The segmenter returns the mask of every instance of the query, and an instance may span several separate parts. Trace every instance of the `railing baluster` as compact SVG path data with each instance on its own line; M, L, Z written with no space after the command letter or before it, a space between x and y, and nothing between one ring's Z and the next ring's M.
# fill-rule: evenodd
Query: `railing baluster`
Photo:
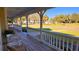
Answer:
M63 45L62 43L63 47L62 46L63 50L64 52L64 46L65 42L63 41L65 41L63 37L62 36L62 41Z
M49 45L51 45L51 35L49 33L49 39L48 37L49 41Z
M41 34L41 42L43 39L43 34Z
M51 45L51 41L50 34L49 35L49 45Z
M50 46L50 35L48 33L48 42Z
M58 43L57 40L58 40L56 35L56 48Z
M56 46L54 45L55 43L55 38L53 34L53 46Z
M45 32L45 40L47 40L47 34Z
M49 35L49 43L51 46L51 35Z
M48 40L48 34L46 32L47 36L47 42Z
M54 36L54 44L56 47L56 36Z
M42 39L43 41L45 36L43 32L42 31Z
M44 41L45 36L43 32L42 31L43 38L42 38Z
M76 51L78 51L78 41L76 44Z
M43 32L42 33L43 37L43 41L45 38L45 36Z
M47 33L47 43L49 43L49 38L48 40L49 36Z
M59 37L59 49L61 49L61 39Z
M46 38L46 36L44 32L44 41Z
M45 32L45 41L47 38L47 34Z
M53 42L52 41L52 34L51 37L51 47Z
M46 38L46 36L44 32L44 41Z
M73 51L73 39L71 42L71 51Z
M69 40L67 40L67 44L66 51L68 51L69 47Z

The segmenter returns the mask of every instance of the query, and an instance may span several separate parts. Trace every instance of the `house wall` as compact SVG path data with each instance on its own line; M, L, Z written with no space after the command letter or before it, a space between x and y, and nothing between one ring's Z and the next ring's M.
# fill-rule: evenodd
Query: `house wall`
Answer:
M2 41L1 30L1 22L0 24L0 52L2 49Z
M2 34L1 33L5 31L7 28L8 30L7 21L7 20L5 16L6 16L5 12L5 8L0 7L0 52L2 49L2 39L3 41Z

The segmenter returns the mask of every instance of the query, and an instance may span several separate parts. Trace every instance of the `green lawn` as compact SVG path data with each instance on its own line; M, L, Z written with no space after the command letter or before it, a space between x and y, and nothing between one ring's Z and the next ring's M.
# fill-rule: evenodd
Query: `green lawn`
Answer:
M43 30L45 30L50 31L63 33L72 35L77 36L79 36L79 23L75 23L71 24L43 24ZM38 24L31 24L33 25L29 25L29 27L34 28L40 28L40 25Z

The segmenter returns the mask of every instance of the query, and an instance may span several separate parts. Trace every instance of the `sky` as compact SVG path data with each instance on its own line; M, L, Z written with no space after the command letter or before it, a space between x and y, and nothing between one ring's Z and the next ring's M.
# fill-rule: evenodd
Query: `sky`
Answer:
M57 8L52 8L47 10L44 15L46 15L50 18L54 17L54 16L62 14L66 15L76 13L78 14L79 12L79 7L55 7Z

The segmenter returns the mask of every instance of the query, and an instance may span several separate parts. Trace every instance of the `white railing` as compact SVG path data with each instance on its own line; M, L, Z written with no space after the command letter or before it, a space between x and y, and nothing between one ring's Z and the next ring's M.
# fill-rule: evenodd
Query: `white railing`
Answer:
M46 44L48 45L48 46L60 51L79 51L79 38L77 37L76 37L66 34L55 32L51 32L42 30L42 40L41 41ZM35 29L29 28L30 32L32 30L34 33L35 31L38 32L40 31L37 29ZM38 40L40 40L39 37Z

